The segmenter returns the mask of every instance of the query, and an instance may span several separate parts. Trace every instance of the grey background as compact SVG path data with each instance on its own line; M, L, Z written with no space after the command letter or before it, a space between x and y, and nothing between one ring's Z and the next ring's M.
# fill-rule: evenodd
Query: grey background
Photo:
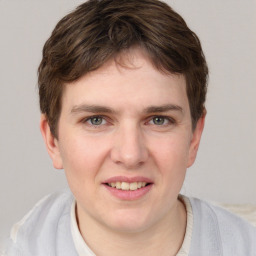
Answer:
M251 0L176 0L167 2L183 16L189 25L200 37L210 69L210 79L207 106L208 111L205 130L196 163L188 171L183 191L186 195L199 197L208 200L231 203L247 203L256 204L256 169L255 165L256 151L256 99L256 77L255 73L256 65L256 2ZM39 130L39 112L37 92L37 68L40 61L42 47L58 20L83 1L73 0L0 0L0 162L1 166L0 185L0 240L7 234L13 223L17 221L43 196L67 186L63 171L53 169L50 159L47 154Z

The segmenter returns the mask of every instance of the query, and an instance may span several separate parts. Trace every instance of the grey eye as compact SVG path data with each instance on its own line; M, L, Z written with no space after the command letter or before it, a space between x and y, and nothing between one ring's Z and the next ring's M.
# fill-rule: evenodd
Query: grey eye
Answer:
M97 125L95 126L100 125L101 125L103 121L103 118L101 117L93 117L89 119L92 125Z
M153 119L153 123L156 125L163 125L165 123L166 119L167 118L161 117L154 117Z

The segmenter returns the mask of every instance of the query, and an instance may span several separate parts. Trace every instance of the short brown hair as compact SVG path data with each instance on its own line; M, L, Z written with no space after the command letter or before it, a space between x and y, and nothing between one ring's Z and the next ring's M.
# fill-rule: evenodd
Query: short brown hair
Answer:
M43 48L43 56L38 71L38 81L41 112L46 115L52 134L57 138L57 126L61 110L61 100L64 84L75 81L87 73L99 68L107 61L133 46L141 47L148 55L154 66L159 70L170 73L183 74L186 79L186 89L189 102L193 129L204 112L204 106L207 88L208 69L199 39L188 27L182 17L166 4L157 0L89 0L78 7L72 12L59 21Z

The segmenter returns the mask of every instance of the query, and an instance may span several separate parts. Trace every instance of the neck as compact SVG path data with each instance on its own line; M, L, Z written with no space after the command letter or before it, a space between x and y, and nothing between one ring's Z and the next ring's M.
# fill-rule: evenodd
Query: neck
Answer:
M92 221L86 218L82 218L84 221L79 223L80 233L87 244L97 256L127 256L132 254L144 256L153 255L158 255L165 256L176 255L182 245L184 239L186 226L186 212L185 207L181 201L177 201L176 205L172 209L169 213L151 227L139 232L125 232L113 230L94 221Z

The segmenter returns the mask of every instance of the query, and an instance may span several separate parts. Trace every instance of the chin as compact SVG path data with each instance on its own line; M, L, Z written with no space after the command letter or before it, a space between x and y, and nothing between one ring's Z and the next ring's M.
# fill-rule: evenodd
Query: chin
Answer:
M114 214L111 216L111 220L109 220L107 225L112 229L118 232L127 233L134 233L141 232L147 229L150 225L147 214L142 215L135 211L127 210L120 210L119 213Z

